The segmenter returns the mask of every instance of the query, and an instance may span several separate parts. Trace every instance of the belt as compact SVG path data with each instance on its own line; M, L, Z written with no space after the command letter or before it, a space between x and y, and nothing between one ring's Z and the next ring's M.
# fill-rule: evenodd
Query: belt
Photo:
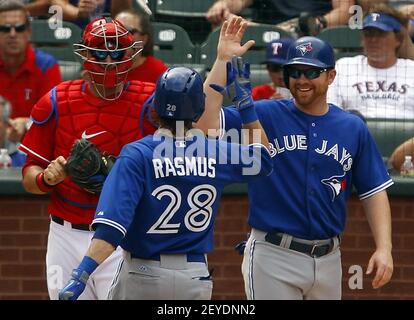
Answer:
M73 229L85 231L91 231L90 226L89 224L75 224L68 222L71 226ZM62 225L64 225L64 222L65 220L59 217L52 215L51 216L51 220L56 223Z
M204 254L184 254L182 255L186 255L187 261L188 262L199 262L206 263L206 259ZM148 260L152 260L159 261L161 260L160 255L160 254L152 256L148 258L144 258L141 256L136 255L132 253L131 254L131 258ZM169 254L165 254L163 255L167 255ZM170 254L173 255L175 254Z
M294 240L293 238L288 249L289 249L306 254L314 258L318 258L328 254L333 250L335 245L333 239L330 239L329 243L323 244L308 244L299 242ZM268 242L275 245L280 246L283 237L284 236L280 234L275 232L270 232L266 234L265 239Z

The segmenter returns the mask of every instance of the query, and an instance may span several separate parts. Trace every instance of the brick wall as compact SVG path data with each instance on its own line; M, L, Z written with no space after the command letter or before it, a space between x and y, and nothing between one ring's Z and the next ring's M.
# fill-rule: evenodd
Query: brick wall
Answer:
M47 294L44 263L48 229L47 198L43 197L0 197L0 299L47 299ZM359 201L353 197L349 202L348 209L348 221L342 245L343 277L343 299L414 299L414 204L412 199L393 197L391 201L393 217L393 240L395 269L393 279L386 287L379 290L373 290L370 286L371 277L364 277L363 290L351 290L348 286L348 281L352 275L348 272L350 265L361 265L365 271L373 246L373 241ZM247 199L242 196L225 196L222 200L221 208L216 225L215 243L216 249L209 257L210 267L214 268L214 284L213 299L245 299L240 267L242 258L233 250L234 245L245 238L249 230L245 221L247 213Z

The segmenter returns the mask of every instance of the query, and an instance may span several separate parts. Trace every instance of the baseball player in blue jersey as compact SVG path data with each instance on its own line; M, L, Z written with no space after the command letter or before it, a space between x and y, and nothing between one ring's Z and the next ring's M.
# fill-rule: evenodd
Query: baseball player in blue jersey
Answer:
M181 67L173 67L164 72L158 81L153 102L159 119L160 129L153 135L129 144L124 147L105 183L92 225L96 231L89 249L79 267L73 271L71 279L58 295L62 300L75 300L82 292L91 273L120 245L124 251L124 258L119 267L109 293L109 299L211 299L212 283L208 270L206 254L213 249L213 227L222 191L225 185L239 181L249 181L260 176L267 176L272 170L267 138L257 118L251 96L250 81L238 81L239 73L248 78L249 68L240 63L228 66L229 75L236 83L234 100L240 113L244 128L248 129L249 141L253 141L255 134L259 133L259 142L246 145L232 144L217 140L208 140L200 130L191 130L192 123L197 121L204 110L203 78L192 69Z
M363 205L377 248L368 262L367 275L375 271L375 276L372 282L373 288L378 288L389 282L394 267L391 252L391 226L390 207L385 189L393 184L385 168L381 157L367 127L359 117L345 112L336 106L326 102L326 92L336 75L333 49L328 43L313 37L304 37L295 41L289 48L288 60L284 67L284 79L294 99L286 100L262 100L255 102L257 114L269 139L274 170L273 174L263 179L248 182L248 194L250 207L248 221L252 229L246 245L242 267L247 299L341 299L341 266L339 246L340 234L344 231L346 216L346 202L354 186ZM230 85L222 71L233 53L241 54L246 47L239 46L243 31L235 35L228 30L234 22L224 23L219 42L217 59L205 83L205 90L208 100L205 113L199 123L202 129L220 128L222 133L231 128L241 129L240 116L234 107L221 108L222 96L208 87L209 83L216 91L223 92ZM236 17L236 26L245 24Z

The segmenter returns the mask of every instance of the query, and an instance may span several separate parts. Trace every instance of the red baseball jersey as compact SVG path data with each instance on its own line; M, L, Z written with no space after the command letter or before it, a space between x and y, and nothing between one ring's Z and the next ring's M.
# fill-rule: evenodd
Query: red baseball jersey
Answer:
M75 80L61 83L42 98L34 107L31 114L33 122L22 143L20 149L28 154L28 159L23 170L23 175L26 167L35 164L45 167L53 160L60 156L67 158L75 140L81 138L87 139L94 143L100 151L117 156L124 145L154 132L156 128L147 119L143 110L144 103L154 91L154 84L135 81L130 81L121 95L116 101L109 101L93 96L89 91L84 80ZM91 224L99 196L89 193L76 185L67 177L63 182L54 187L48 209L50 214L60 217L67 221L77 224Z
M136 80L154 83L156 83L161 74L168 68L162 61L152 56L148 56L144 62L144 63L129 72L128 76L128 80Z
M39 99L56 85L61 82L61 75L57 61L54 57L38 49L34 49L30 44L26 50L26 57L23 63L13 75L6 70L4 63L0 57L0 95L9 100L13 108L11 118L22 117L29 117L32 108Z
M270 99L275 93L276 91L274 87L270 84L265 84L254 87L252 90L252 96L254 100L266 99Z

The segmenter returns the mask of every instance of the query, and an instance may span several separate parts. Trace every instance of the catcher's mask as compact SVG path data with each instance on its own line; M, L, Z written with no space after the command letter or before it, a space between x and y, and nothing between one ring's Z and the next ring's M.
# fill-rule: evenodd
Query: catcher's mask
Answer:
M82 42L78 44L74 44L74 53L82 59L84 68L89 74L92 82L101 98L108 100L114 100L118 98L122 92L121 90L111 97L107 94L108 88L116 88L125 84L127 75L133 64L133 60L142 50L142 41L134 42L132 34L118 21L107 17L96 19L88 24L83 33Z
M154 99L154 103L156 112L160 118L179 120L191 120L195 122L198 120L204 111L205 105L205 96L203 90L203 81L200 75L193 69L185 67L171 67L162 74L157 82Z

